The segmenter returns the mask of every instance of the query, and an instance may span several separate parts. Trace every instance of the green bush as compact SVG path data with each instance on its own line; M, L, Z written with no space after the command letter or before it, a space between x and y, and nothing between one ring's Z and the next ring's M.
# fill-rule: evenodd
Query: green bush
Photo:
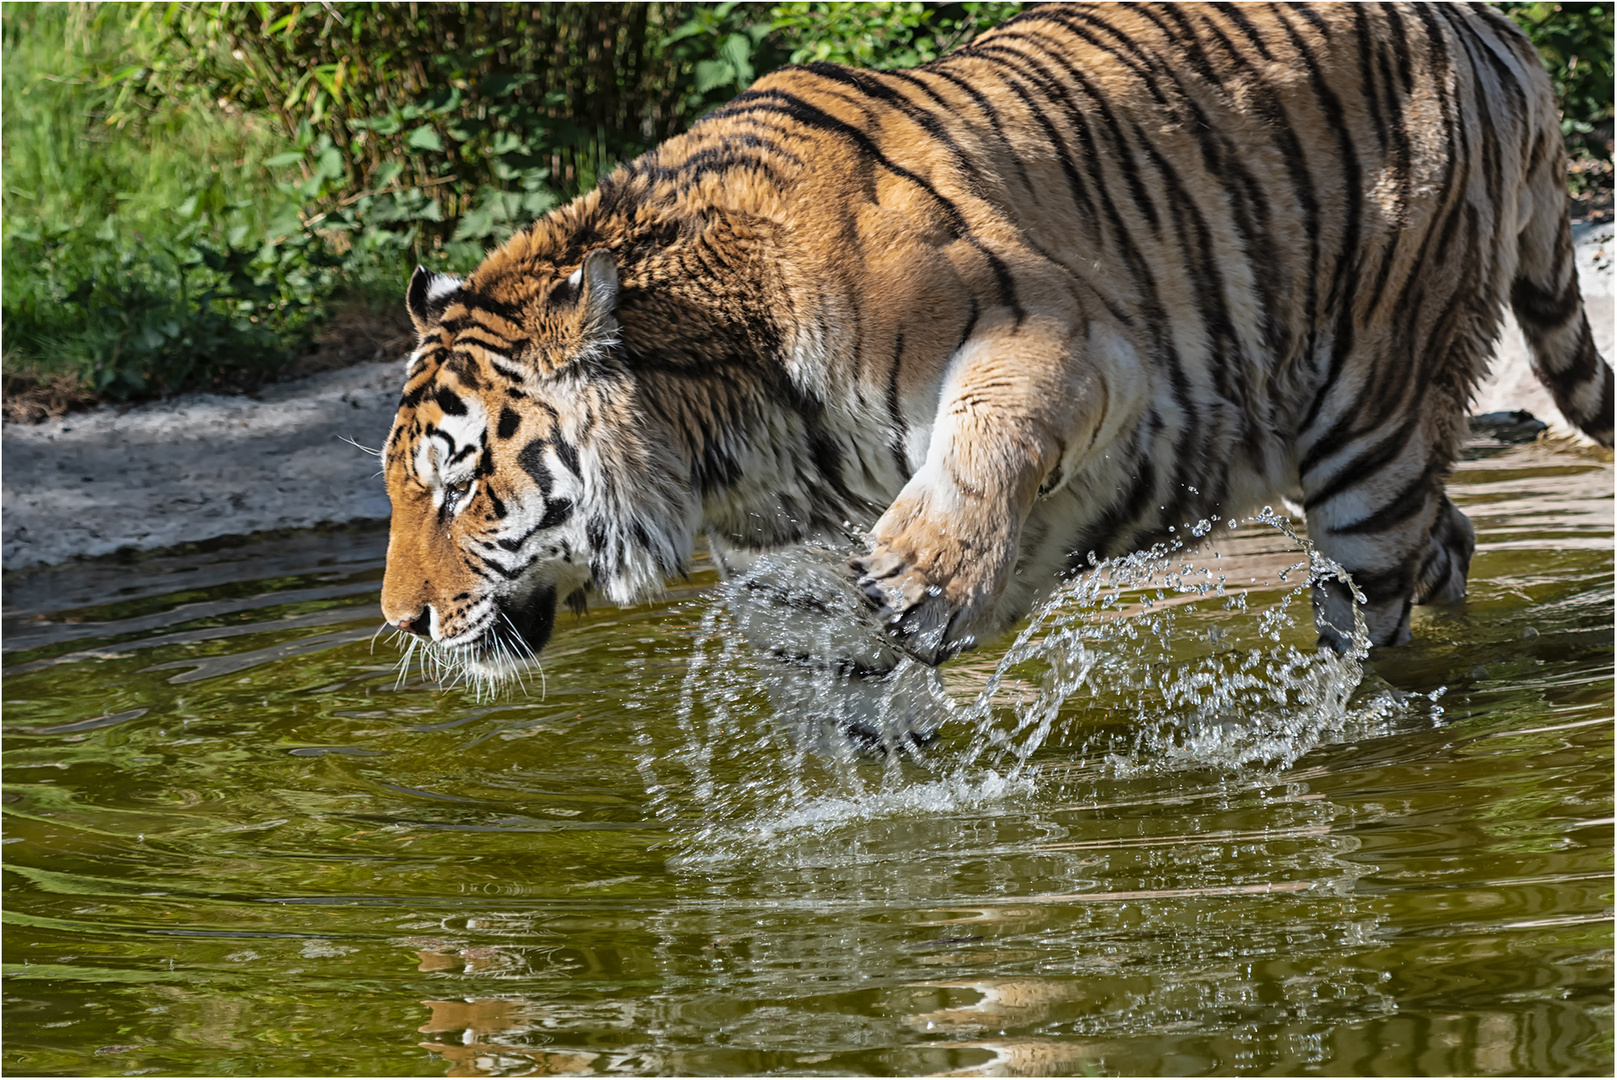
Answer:
M270 160L305 207L312 227L349 235L376 227L405 235L402 245L415 259L468 258L560 200L591 188L604 170L658 143L750 81L760 43L769 34L768 9L761 5L506 3L169 5L148 14L161 38L152 63L126 74L126 108L154 107L200 94L248 114L275 118L292 148Z
M769 8L760 4L259 4L5 5L4 351L7 376L68 371L105 397L140 396L219 381L250 383L285 366L336 297L386 295L392 305L414 262L467 270L492 245L563 198L592 187L603 170L660 142L785 58L770 46Z
M915 2L871 3L845 2L795 2L776 5L772 11L772 30L779 35L792 63L827 62L877 69L911 67L936 59L1019 11L1023 4L1002 2L935 4Z
M106 76L143 45L130 9L115 5L7 5L4 11L4 185L3 306L6 374L72 372L92 391L115 399L208 384L225 367L247 382L270 373L296 350L329 289L334 267L319 245L295 227L280 244L264 242L277 220L297 222L297 204L258 180L281 139L261 123L187 103L116 122L119 88Z
M1562 130L1570 152L1604 158L1610 157L1613 113L1614 37L1617 33L1617 7L1610 3L1505 2L1500 5L1533 41L1550 76L1562 115Z

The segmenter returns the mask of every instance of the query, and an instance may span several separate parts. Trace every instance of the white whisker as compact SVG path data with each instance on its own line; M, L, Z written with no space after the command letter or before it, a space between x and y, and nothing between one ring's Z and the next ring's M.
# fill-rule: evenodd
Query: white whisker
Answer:
M383 457L383 452L381 449L368 447L359 443L349 436L339 436L340 440L357 449L371 456L379 458Z
M407 640L398 665L399 670L394 685L395 690L402 688L408 677L411 661L420 642L419 638L411 636Z
M541 702L548 696L548 681L538 653L521 633L509 614L493 606L478 623L462 631L460 640L474 639L474 644L444 645L423 637L396 630L394 639L404 650L399 661L395 689L402 687L411 676L411 665L419 658L421 677L446 689L465 687L479 702L497 699L514 685L525 695L531 695L531 687L526 677L526 669L533 666L539 670ZM375 637L390 627L386 624L371 638L374 646Z

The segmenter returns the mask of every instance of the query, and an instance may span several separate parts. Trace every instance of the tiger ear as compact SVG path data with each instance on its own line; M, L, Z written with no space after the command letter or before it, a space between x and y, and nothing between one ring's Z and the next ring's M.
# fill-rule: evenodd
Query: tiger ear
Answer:
M577 292L583 327L587 334L610 333L616 329L615 311L619 292L619 281L614 261L609 251L595 248L586 255L581 266L568 279L568 284Z
M413 274L407 290L406 305L410 317L418 332L424 334L434 324L461 289L461 279L448 275L430 272L423 266L418 265Z

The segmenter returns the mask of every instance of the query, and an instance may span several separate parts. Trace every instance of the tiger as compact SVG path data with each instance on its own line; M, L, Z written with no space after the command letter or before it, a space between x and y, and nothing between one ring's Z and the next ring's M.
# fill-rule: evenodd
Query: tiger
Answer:
M1526 334L1535 371L1565 415L1602 446L1612 446L1612 370L1596 350L1577 286L1557 106L1533 45L1503 14L1483 4L1126 4L1036 6L921 67L877 72L818 62L781 69L510 238L464 278L416 268L405 301L419 339L383 455L392 515L382 597L384 618L457 671L500 674L535 659L551 637L559 604L582 612L591 593L630 604L689 572L699 536L726 577L802 544L843 545L842 575L884 644L855 673L876 678L905 656L932 666L1003 633L1064 580L1200 522L1227 522L1270 500L1299 503L1310 541L1352 577L1313 587L1321 648L1394 647L1410 641L1411 605L1463 600L1475 531L1444 491L1507 301Z

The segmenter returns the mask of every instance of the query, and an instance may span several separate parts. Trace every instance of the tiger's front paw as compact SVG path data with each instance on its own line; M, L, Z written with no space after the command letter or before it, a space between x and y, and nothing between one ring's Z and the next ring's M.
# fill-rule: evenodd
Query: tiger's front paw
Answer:
M975 545L950 544L942 531L921 530L923 543L906 544L902 535L885 540L873 538L870 553L850 560L850 569L884 631L903 651L927 664L935 666L976 642L983 614L997 594L983 567L964 557Z
M951 643L949 632L959 613L945 598L943 587L933 583L896 553L886 550L878 550L849 563L858 585L873 609L882 628L905 652L929 665L936 665L951 656L964 643Z

